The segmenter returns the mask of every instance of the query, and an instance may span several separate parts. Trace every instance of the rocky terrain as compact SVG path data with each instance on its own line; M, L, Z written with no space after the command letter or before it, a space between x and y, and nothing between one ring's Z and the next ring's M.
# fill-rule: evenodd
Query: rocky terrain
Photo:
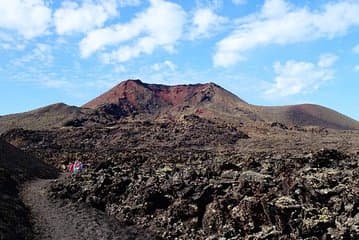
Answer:
M46 131L35 131L15 129L2 135L8 141L60 168L76 159L83 161L88 169L80 175L71 176L52 184L48 187L52 201L65 201L72 205L84 204L114 217L122 227L136 227L152 233L158 238L201 239L211 238L254 239L293 239L314 237L332 239L353 239L357 236L358 184L359 134L354 131L345 131L297 128L292 129L280 124L275 124L262 133L248 135L243 132L245 128L216 123L193 116L189 116L176 123L136 122L123 122L108 128L86 127L70 127Z
M0 118L0 131L2 139L41 160L64 171L68 163L79 160L85 164L86 170L80 174L72 175L53 181L29 183L22 200L17 193L12 197L25 201L34 219L47 219L46 212L53 212L57 219L68 219L74 209L80 213L71 218L81 229L88 222L94 223L110 240L119 237L159 239L357 239L359 235L359 182L359 139L358 122L327 108L314 105L302 105L282 107L261 107L251 105L215 84L205 84L170 86L148 84L131 80L122 83L81 107L74 107L58 104L29 112ZM45 232L60 232L55 226L35 236L41 239L55 238ZM30 223L27 219L27 229L36 233L40 220ZM37 201L32 195L34 191L43 191L41 201ZM24 206L23 216L29 216L29 210ZM136 235L131 234L132 229L142 234ZM61 235L65 240L71 237ZM59 225L67 226L65 221Z
M185 157L192 154L188 150L193 148L197 151L205 149L214 149L221 146L232 145L244 139L249 139L248 135L232 125L219 124L193 116L188 116L175 123L167 122L158 123L146 121L144 122L123 122L117 125L103 128L93 127L68 127L55 130L44 130L38 131L34 130L14 129L7 132L2 135L7 141L25 150L29 151L39 157L59 167L63 164L67 164L75 159L81 160L88 163L101 161L116 157L125 154L131 155L132 152L146 152L150 153L159 151L160 155L158 161L161 161L161 157L167 158L169 153L180 152Z
M153 231L160 237L166 239L217 239L221 237L227 239L357 239L359 235L359 209L358 154L350 156L336 150L325 149L314 153L275 155L264 153L247 156L226 154L222 156L199 153L195 158L177 162L170 158L165 161L159 162L150 158L146 160L140 157L133 157L130 161L123 159L102 162L83 173L52 185L51 189L53 198L68 199L74 202L84 202L115 217L125 226L138 226Z

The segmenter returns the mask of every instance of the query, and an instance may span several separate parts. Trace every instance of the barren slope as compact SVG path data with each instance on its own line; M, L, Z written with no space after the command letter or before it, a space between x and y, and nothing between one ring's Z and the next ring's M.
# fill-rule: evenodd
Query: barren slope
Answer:
M127 80L119 84L107 92L87 103L83 107L96 109L108 105L115 105L123 115L128 115L142 113L150 114L162 118L177 118L184 115L194 114L211 119L215 119L235 123L243 122L245 123L262 121L269 122L280 122L290 126L294 125L305 126L315 126L338 129L359 129L359 122L330 109L321 106L308 104L278 107L270 107L250 105L235 95L213 83L204 84L169 86L143 83L139 80Z
M122 104L125 102L133 105L138 110L153 110L162 108L168 106L177 106L185 104L198 104L207 100L211 100L214 95L221 95L215 97L223 97L217 101L221 101L226 100L228 105L244 101L236 96L213 83L204 84L182 85L171 86L156 84L150 84L144 83L139 80L128 80L122 82L103 94L82 106L86 108L96 108L102 105L111 104Z
M98 109L110 105L124 116L141 114L150 115L159 118L177 119L185 115L195 114L213 119L222 115L223 118L237 116L241 116L242 120L249 120L256 117L249 114L242 114L244 109L248 104L235 95L213 83L186 85L169 86L156 84L148 84L144 83L139 80L128 80L121 83L98 97L82 106L86 108Z
M70 120L83 114L80 108L73 106L69 106L65 104L61 103L54 104L27 112L2 116L0 119L0 133L13 128L17 128L32 129L36 130L41 129L48 129L60 127L65 123Z
M281 122L288 125L309 126L318 126L327 128L340 129L359 129L359 122L344 115L331 109L322 106L310 104L304 104L300 105L296 105L277 107L257 107L256 110L258 114L266 121L273 122Z

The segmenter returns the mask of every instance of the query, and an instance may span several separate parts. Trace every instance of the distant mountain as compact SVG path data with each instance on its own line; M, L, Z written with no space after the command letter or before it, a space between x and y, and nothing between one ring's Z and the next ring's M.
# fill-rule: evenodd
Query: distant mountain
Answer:
M84 125L88 126L109 124L117 119L112 114L108 114L105 109L100 108L96 110L67 105L63 103L57 103L27 112L1 116L0 119L0 134L15 128L22 128L32 130L44 130L55 129L68 126L72 126L79 127Z
M227 101L224 105L225 106L236 104L239 102L246 103L236 96L213 83L204 84L182 85L171 86L155 84L150 84L144 83L139 80L128 80L119 84L110 90L82 106L86 108L96 108L108 104L114 104L119 105L128 104L138 111L153 113L168 108L182 106L189 106L189 107L202 105L209 102L223 103Z
M335 111L322 106L309 104L275 107L271 107L251 105L232 93L213 83L169 86L156 84L148 84L138 80L128 80L122 82L111 89L80 107L69 106L64 104L56 104L28 112L0 117L0 133L13 128L22 128L35 130L57 128L65 126L75 126L73 127L98 125L105 126L114 123L120 119L157 120L165 119L175 121L192 114L205 118L222 122L227 122L237 124L269 124L273 122L278 122L290 126L314 126L337 129L359 129L359 122Z
M63 126L66 122L70 120L78 117L84 114L80 108L73 106L69 106L63 103L58 103L44 107L34 110L27 112L2 116L0 119L0 133L12 128L21 128L37 130L42 129L46 129L57 128Z
M211 118L222 117L232 118L233 114L240 116L242 121L251 121L259 116L254 116L250 111L245 114L241 114L250 106L244 101L232 93L213 83L169 86L156 84L150 84L144 83L139 80L128 80L119 84L110 90L82 106L83 108L100 109L108 106L117 107L120 112L125 115L138 114L145 114L154 116L160 118L177 118L184 115L193 114Z
M306 126L318 126L327 128L338 129L359 129L359 122L331 109L319 105L307 104L302 104L298 105L276 107L257 107L258 114L266 121L273 122L280 122L291 125Z
M103 108L110 105L115 106L125 115L134 114L151 114L158 117L176 117L188 114L195 114L204 117L221 119L232 122L280 122L287 125L310 126L315 126L338 129L359 129L359 122L335 111L328 108L317 105L307 104L276 107L270 107L250 105L232 93L213 83L204 84L184 85L170 86L144 83L139 80L128 80L123 82L96 98L85 104L83 107L94 109Z

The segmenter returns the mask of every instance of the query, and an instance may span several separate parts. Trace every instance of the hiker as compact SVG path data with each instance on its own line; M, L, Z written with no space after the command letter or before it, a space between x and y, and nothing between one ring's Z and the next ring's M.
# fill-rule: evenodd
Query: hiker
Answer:
M68 171L71 173L77 174L78 173L82 171L83 170L83 166L82 162L81 162L77 160L73 163L70 163L68 167Z
M67 168L70 173L74 172L73 171L73 166L74 164L73 163L69 163L69 164Z
M83 169L83 164L79 161L76 160L73 165L73 173L75 174L81 172Z

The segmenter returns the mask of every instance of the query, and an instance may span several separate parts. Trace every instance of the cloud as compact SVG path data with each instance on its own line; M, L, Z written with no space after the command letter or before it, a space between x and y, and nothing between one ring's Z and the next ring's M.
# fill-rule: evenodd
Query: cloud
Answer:
M40 66L33 66L23 65L20 72L18 66L14 65L13 67L9 67L6 69L6 73L9 74L8 79L15 82L21 83L25 83L31 85L35 84L42 87L54 89L60 89L70 93L71 90L75 95L82 92L80 91L72 91L76 85L76 84L67 80L63 79L62 80L63 76L57 76L56 77L57 73L51 72L45 69ZM75 79L71 79L72 81Z
M357 65L354 67L354 71L359 71L359 65Z
M193 16L192 23L192 25L190 29L189 38L192 40L204 37L208 37L209 36L219 29L227 20L226 18L218 15L211 9L209 8L202 8L196 10Z
M292 8L289 3L284 0L266 0L263 5L261 11L261 13L262 17L267 18L276 18L285 16L291 9Z
M46 44L38 43L34 49L29 53L25 55L20 58L15 60L12 62L14 66L25 66L29 64L32 64L37 63L43 66L50 66L53 62L54 59L52 53L51 46Z
M223 0L195 0L195 4L197 9L205 8L209 8L213 10L215 10L219 9L223 7Z
M75 2L66 1L62 3L61 7L54 14L54 21L57 33L61 35L76 32L86 32L95 28L102 27L107 20L112 17L118 15L117 9L117 5L116 1L112 0L102 0L97 3L90 1L85 1L80 5Z
M118 3L120 7L134 6L138 6L138 5L142 4L142 0L118 0Z
M26 39L30 39L44 34L46 33L51 22L51 9L47 6L43 0L16 0L6 1L2 0L4 1L0 1L0 28L16 32L22 36Z
M74 76L74 71L71 72L71 81L68 80L68 77L65 77L66 70L64 66L61 67L61 70L57 69L54 63L56 60L53 55L53 46L47 44L41 43L37 43L33 48L27 52L24 52L24 55L17 58L11 61L5 65L6 73L5 79L11 80L15 82L20 82L34 84L47 88L60 89L69 92L75 87L75 84L71 82L76 80Z
M151 66L151 68L155 71L160 71L164 69L168 69L172 71L175 71L177 68L177 66L172 62L168 60L166 60L160 63L156 63Z
M318 66L322 68L325 68L330 67L335 63L338 58L339 57L333 54L324 54L322 55L321 55L318 62Z
M283 45L296 43L316 40L322 38L330 39L345 34L349 28L359 25L359 2L351 0L328 3L318 10L312 11L304 7L302 8L296 7L283 0L266 0L259 13L243 18L237 20L238 24L235 30L226 37L217 43L216 51L213 57L213 62L215 66L227 67L235 64L244 58L245 52L258 47L273 44Z
M122 65L117 65L114 69L115 72L118 73L123 73L127 71L126 67Z
M53 79L48 77L49 76L42 76L36 80L36 83L48 88L58 89L62 89L68 91L69 91L74 88L74 84L68 81L64 80Z
M291 60L284 63L276 62L273 66L276 76L274 80L270 87L265 93L266 96L273 97L281 97L298 94L310 92L319 88L322 83L333 78L334 74L333 70L331 68L335 62L337 58L335 55L327 54L321 56L317 63L306 62L302 61L297 61Z
M81 56L86 58L108 46L120 46L115 50L102 54L102 59L106 62L125 62L142 54L151 54L157 48L163 48L168 51L173 50L175 43L181 38L186 15L183 9L177 4L161 0L150 0L150 5L148 9L136 15L136 17L129 22L91 31L87 35L80 43L80 48Z
M353 48L353 52L357 54L359 54L359 44L358 44Z
M232 0L232 3L236 5L242 5L247 3L247 0Z
M9 34L2 32L0 32L0 41L4 43L10 43L14 41L14 38Z
M15 36L12 34L7 33L3 32L0 31L0 49L9 50L23 50L25 47L25 42L26 40L21 37L17 36Z

